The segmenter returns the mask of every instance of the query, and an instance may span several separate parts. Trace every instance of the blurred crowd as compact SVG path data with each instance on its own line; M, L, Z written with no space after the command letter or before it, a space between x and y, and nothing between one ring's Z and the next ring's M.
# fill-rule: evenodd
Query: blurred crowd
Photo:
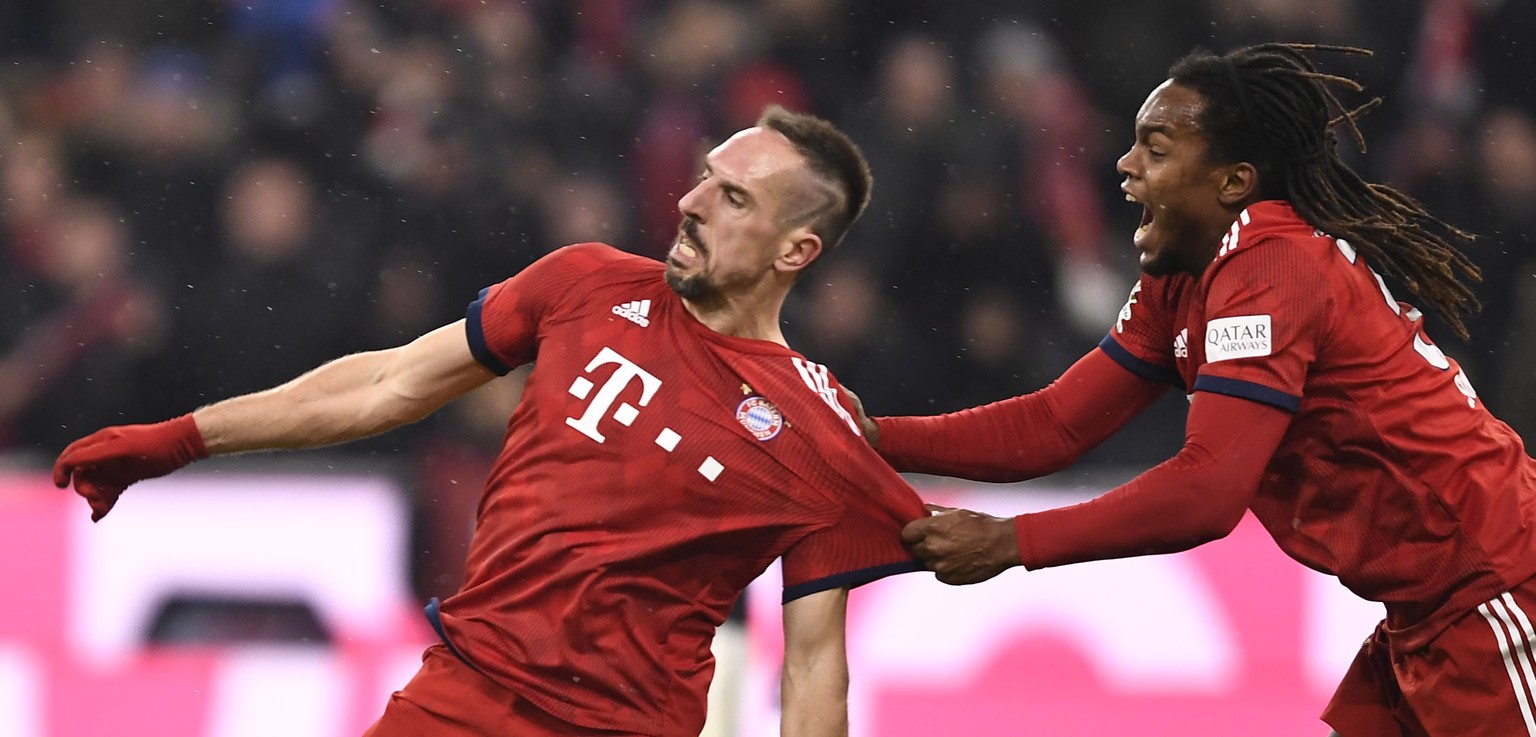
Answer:
M459 317L475 294L564 243L597 240L659 258L677 228L676 200L691 184L706 146L749 124L771 102L835 120L864 146L877 178L872 206L845 244L808 273L785 313L791 343L856 389L875 413L935 413L1040 387L1098 342L1136 275L1129 239L1141 210L1123 202L1113 161L1130 145L1132 115L1171 62L1188 50L1278 40L1370 47L1375 58L1317 56L1327 69L1356 76L1387 102L1362 122L1371 153L1350 156L1362 173L1405 189L1480 238L1471 252L1486 274L1471 345L1452 345L1489 406L1536 439L1535 326L1536 126L1536 4L1514 0L1135 0L1007 2L974 0L220 0L5 0L0 10L0 238L0 452L45 463L70 440L105 424L160 420L220 398L273 385L344 352L392 346ZM519 384L512 379L405 431L334 452L402 458L421 491L424 526L447 540L463 534ZM1167 428L1159 437L1123 439L1095 460L1139 463L1178 446ZM1177 421L1181 399L1158 411Z

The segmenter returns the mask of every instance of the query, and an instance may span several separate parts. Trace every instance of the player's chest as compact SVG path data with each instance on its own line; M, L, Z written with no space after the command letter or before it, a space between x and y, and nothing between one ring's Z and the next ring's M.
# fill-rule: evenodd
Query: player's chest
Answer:
M1206 317L1203 293L1197 288L1190 288L1173 301L1170 313L1172 320L1168 338L1168 348L1173 358L1175 367L1186 389L1192 387L1199 369L1207 362L1209 341L1219 338L1219 333L1224 327L1220 324L1212 326Z
M673 329L662 321L652 321L637 339L637 331L598 322L545 336L524 397L524 430L541 447L568 459L610 469L615 484L632 486L636 474L657 485L691 489L694 494L711 494L727 488L784 486L787 471L773 459L792 444L803 442L782 410L742 377L730 359L687 328Z
M1203 292L1191 289L1189 296L1175 304L1174 317L1169 337L1169 346L1177 369L1186 386L1192 386L1196 375L1203 366L1230 360L1270 355L1274 347L1273 318L1270 313L1247 310L1239 314L1208 315L1206 309L1207 301Z

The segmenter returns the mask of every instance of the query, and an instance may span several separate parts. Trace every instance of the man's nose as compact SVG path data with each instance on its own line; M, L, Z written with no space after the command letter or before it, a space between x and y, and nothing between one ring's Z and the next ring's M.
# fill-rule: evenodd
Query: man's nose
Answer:
M701 191L703 184L702 182L691 189L679 198L677 205L679 212L684 215L695 219L702 220L700 216L700 206L702 198Z
M1130 164L1134 148L1128 150L1116 161L1116 172L1124 176L1133 176Z

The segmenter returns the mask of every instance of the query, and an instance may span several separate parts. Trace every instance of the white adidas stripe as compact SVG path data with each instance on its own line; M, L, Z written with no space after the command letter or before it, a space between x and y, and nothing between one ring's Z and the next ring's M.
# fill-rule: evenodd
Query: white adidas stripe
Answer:
M1478 611L1490 625L1499 644L1501 654L1526 726L1529 737L1536 737L1536 720L1532 714L1531 689L1536 683L1536 664L1533 664L1532 643L1536 636L1529 619L1508 592L1477 607Z
M837 394L831 385L828 376L828 369L823 365L793 357L793 363L804 382L814 392L839 416L856 436L862 436L862 432L857 422L838 401Z

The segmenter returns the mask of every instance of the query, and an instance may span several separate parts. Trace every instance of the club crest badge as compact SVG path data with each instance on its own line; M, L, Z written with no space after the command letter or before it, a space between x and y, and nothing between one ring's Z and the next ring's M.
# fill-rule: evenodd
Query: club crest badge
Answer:
M775 437L785 425L781 411L764 397L755 395L746 398L737 406L736 415L739 422L760 441L766 441Z

